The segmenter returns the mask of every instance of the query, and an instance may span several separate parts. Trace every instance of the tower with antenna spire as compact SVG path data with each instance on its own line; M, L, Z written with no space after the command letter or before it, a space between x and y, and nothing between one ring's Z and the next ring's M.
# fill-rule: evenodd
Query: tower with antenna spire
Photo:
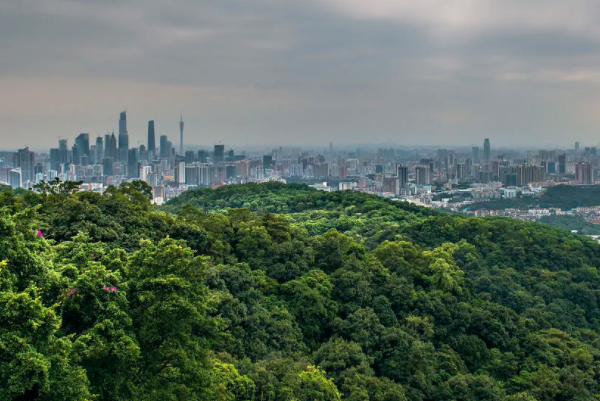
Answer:
M180 134L180 147L179 154L182 155L184 154L183 149L183 139L184 123L182 118L182 114L181 113L180 124L179 122Z

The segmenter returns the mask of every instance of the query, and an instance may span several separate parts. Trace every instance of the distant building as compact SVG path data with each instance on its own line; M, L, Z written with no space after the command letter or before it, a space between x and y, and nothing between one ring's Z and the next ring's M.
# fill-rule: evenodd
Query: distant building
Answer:
M185 162L179 162L175 167L175 182L179 184L185 184L186 182L186 166Z
M79 151L79 157L85 156L89 156L90 155L90 151L89 134L87 133L82 133L77 136L75 140L75 144L77 147ZM74 160L75 165L76 164L80 164L80 160Z
M565 175L566 173L566 154L563 153L562 155L559 155L559 163L558 170L560 175Z
M589 163L578 163L576 166L576 179L579 185L589 185L593 184L594 180L593 175L594 173L592 165Z
M128 133L127 128L127 121L126 110L120 113L119 125L118 140L118 160L126 163L128 159L129 141Z
M131 178L139 178L139 154L138 149L134 148L128 150L127 175Z
M148 121L147 144L147 149L149 153L153 156L155 156L156 149L155 134L155 127L154 120L149 120L151 121Z
M103 138L99 135L96 139L95 150L94 159L94 163L99 164L100 164L104 156L104 149Z
M23 185L21 170L20 168L14 168L9 171L9 185L14 189L21 188Z
M491 149L489 137L484 140L483 162L487 164L488 163L490 162L491 158Z
M215 166L223 161L224 161L224 145L218 144L220 145L214 145L213 159L213 163Z
M472 147L472 157L473 163L478 164L480 163L480 154L479 147Z
M400 166L401 165L397 166L397 171L398 183L397 188L405 188L408 184L408 167Z
M180 136L180 145L179 154L181 155L185 154L182 152L184 152L183 148L184 148L183 134L184 130L184 123L181 114L180 124L179 122Z
M166 135L162 135L161 137L160 135L160 158L162 159L166 159L170 157L169 151L168 148L168 138Z
M415 168L415 183L418 185L430 185L431 183L430 169L426 166L420 165Z
M35 156L34 152L30 151L28 146L24 148L18 150L17 155L17 162L16 167L20 168L21 183L30 182L34 182L35 178L35 173L34 169L35 165Z

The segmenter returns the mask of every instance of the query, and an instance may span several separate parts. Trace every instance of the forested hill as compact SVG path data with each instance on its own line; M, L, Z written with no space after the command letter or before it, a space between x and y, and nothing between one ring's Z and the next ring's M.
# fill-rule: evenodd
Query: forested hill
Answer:
M486 202L478 202L467 206L464 210L475 210L479 209L500 210L510 208L518 208L525 209L534 207L551 208L559 208L565 210L569 210L579 207L583 207L600 206L600 186L593 185L589 186L567 185L556 185L546 189L540 196L527 196L519 198L493 200Z
M507 219L479 219L448 215L355 192L322 193L301 185L251 184L188 192L159 210L149 204L149 188L140 182L110 188L104 195L76 191L76 184L54 182L27 193L0 192L0 400L170 400L309 401L484 400L535 401L598 400L600 396L600 276L600 246L584 238L551 227Z

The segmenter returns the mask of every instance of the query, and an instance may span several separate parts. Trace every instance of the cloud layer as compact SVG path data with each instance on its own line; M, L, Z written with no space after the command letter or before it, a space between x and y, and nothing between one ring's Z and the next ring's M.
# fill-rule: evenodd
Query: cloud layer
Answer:
M102 133L116 125L120 109L129 111L131 143L144 140L147 119L156 119L159 132L176 136L179 113L184 112L188 142L207 146L220 140L240 146L255 143L266 145L383 142L411 145L479 144L488 135L498 146L543 146L566 145L575 140L595 144L600 119L600 2L589 0L453 0L449 1L427 0L308 0L301 2L274 0L171 0L44 0L0 0L0 147L53 146L58 136L72 138L79 132Z

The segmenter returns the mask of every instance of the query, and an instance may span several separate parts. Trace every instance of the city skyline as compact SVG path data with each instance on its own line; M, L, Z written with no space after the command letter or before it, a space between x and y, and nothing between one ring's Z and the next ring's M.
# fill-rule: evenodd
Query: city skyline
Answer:
M578 150L580 145L600 147L600 138L595 142L586 143L581 141L574 141L570 138L559 144L546 144L540 141L528 146L523 143L512 143L508 146L504 145L498 145L494 138L480 137L470 143L444 142L432 144L422 144L417 141L413 144L390 141L377 143L361 141L336 143L338 148L349 150L359 148L395 147L405 149L426 149L445 148L459 150L471 147L483 150L483 158L488 160L492 156L486 148L492 138L497 150L535 151L544 148L553 149L568 149L574 146ZM140 134L134 135L135 141L130 142L129 118L126 110L118 112L117 131L116 138L121 149L116 150L118 154L117 158L124 158L123 153L127 148L143 145L149 148L156 146L156 136L165 136L177 140L177 153L183 155L186 149L212 149L213 145L222 144L222 140L217 141L207 137L204 142L183 142L183 133L184 125L183 116L181 112L177 121L177 132L172 132L170 135L157 130L154 119L145 120L145 131ZM246 142L229 143L230 146L259 150L282 146L309 149L331 149L333 142L325 143L266 143L258 141L253 142L246 139ZM3 146L7 141L0 141L0 150L16 150L23 147L27 147L34 151L41 152L53 146L57 142L51 143L47 146L37 143L37 147L31 145L25 141L12 148ZM82 132L71 135L73 142L81 135L88 135L93 141L115 134L115 128L108 129L103 133L94 134L87 132ZM65 135L55 138L59 141L69 141L69 136Z
M113 1L49 0L44 2L0 0L0 45L4 48L0 71L0 139L4 148L20 148L26 143L49 147L59 136L70 137L86 131L93 137L115 127L114 108L128 108L130 144L144 141L147 120L157 121L157 135L166 134L175 139L180 112L186 116L186 143L253 143L276 144L363 143L366 136L375 142L415 145L480 144L480 137L488 137L499 146L519 145L565 146L567 138L596 144L600 125L600 74L596 71L600 60L600 3L589 0L530 2L487 0L474 3L468 0L439 1L371 1L312 0L284 5L269 0L216 2L181 0L169 2L132 0L125 3Z

